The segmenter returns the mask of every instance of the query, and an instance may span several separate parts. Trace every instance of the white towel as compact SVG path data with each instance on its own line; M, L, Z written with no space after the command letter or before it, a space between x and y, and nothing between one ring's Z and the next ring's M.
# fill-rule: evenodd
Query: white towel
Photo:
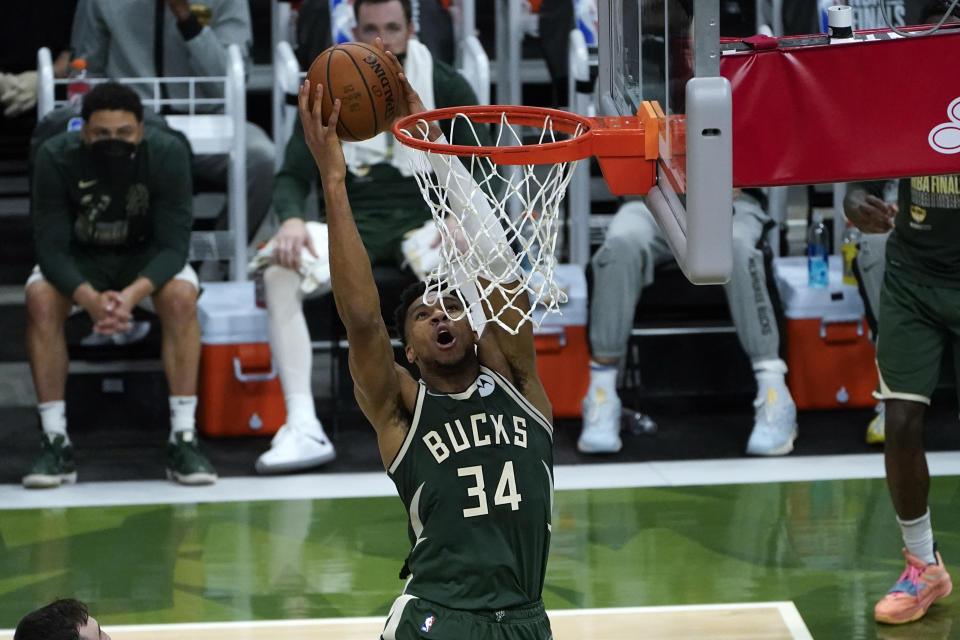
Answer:
M317 254L316 258L306 247L302 249L299 273L302 277L300 288L304 295L316 293L323 294L331 291L327 224L312 221L306 223L307 230L311 237L314 248ZM248 272L252 273L258 270L274 264L273 254L275 245L275 238L273 238L259 250L248 265Z
M356 142L342 142L343 153L348 169L353 173L361 176L365 174L368 167L383 162L389 162L405 176L409 177L413 175L408 156L414 152L393 139L392 144L392 156L388 155L388 137L393 138L392 132L387 131L367 140ZM433 61L431 53L427 47L415 39L409 39L407 45L404 72L413 88L417 91L426 109L431 110L436 108L433 79Z

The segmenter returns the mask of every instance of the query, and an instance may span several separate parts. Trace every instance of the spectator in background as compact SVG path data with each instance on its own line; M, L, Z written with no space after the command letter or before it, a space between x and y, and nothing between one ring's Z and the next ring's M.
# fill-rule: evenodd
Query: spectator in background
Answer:
M110 635L103 631L96 619L89 615L87 604L73 599L59 599L26 615L18 624L12 640L111 640Z
M170 393L171 430L167 452L167 477L187 485L214 483L217 475L198 448L194 422L200 343L196 309L198 278L186 261L192 219L189 148L182 137L159 128L144 128L142 103L130 88L114 83L97 84L83 99L83 130L59 133L42 144L35 159L32 189L31 213L38 263L26 283L27 348L39 404L42 452L22 481L27 488L46 488L77 480L72 445L67 430L64 394L69 361L63 325L70 314L83 308L91 317L95 332L109 335L129 329L132 309L138 305L155 309L161 321L163 362Z
M307 225L305 202L312 183L318 179L317 166L305 142L301 121L297 121L274 186L274 206L283 224L260 257L267 265L263 275L270 326L270 346L277 362L286 402L287 421L271 442L271 448L258 459L255 469L262 474L310 468L332 460L335 452L316 416L311 386L312 359L309 334L302 308L305 274L323 274L313 282L310 293L319 294L330 290L325 237L311 234L325 232L323 225ZM406 148L399 145L388 131L364 142L342 142L348 170L346 182L354 217L372 264L400 265L404 259L400 248L405 236L432 219L409 167ZM372 44L379 36L386 50L394 52L404 66L406 75L429 109L477 103L477 98L466 81L454 69L431 55L429 49L415 39L409 0L355 0L356 40ZM471 140L460 140L460 144L476 144Z
M226 75L228 45L237 44L246 58L249 54L252 32L248 2L233 0L203 0L197 3L186 0L129 0L119 3L108 0L84 0L78 7L72 34L73 56L86 59L89 73L114 78L147 77L201 77ZM269 208L274 166L274 145L265 132L249 121L246 126L246 155L248 240L255 235ZM194 155L193 172L195 177L213 183L226 190L229 157L225 154L215 155ZM186 84L163 84L164 97L185 98L189 95ZM197 88L197 97L222 98L222 87L201 83ZM144 100L151 98L154 90L146 85L132 85ZM219 226L226 226L225 210L220 217ZM186 107L176 107L174 111L186 111Z
M296 22L296 55L302 69L307 69L318 55L333 44L330 9L330 0L304 0L298 8ZM452 19L448 0L420 0L417 21L419 27L416 31L416 36L431 52L433 56L448 64L454 64L455 48Z
M591 259L594 286L590 304L589 340L592 355L589 390L583 401L583 427L577 448L584 453L612 453L621 450L621 403L616 390L618 367L626 353L635 311L642 289L653 282L655 267L674 259L663 232L642 200L630 200L622 205L611 222L603 243ZM742 346L752 362L757 384L754 425L747 444L747 453L757 455L784 455L792 450L797 431L795 405L785 382L786 364L780 357L780 336L775 305L776 293L771 288L769 249L765 240L767 233L775 224L765 211L765 198L760 191L737 189L735 193L733 216L733 271L730 281L724 286L734 324Z

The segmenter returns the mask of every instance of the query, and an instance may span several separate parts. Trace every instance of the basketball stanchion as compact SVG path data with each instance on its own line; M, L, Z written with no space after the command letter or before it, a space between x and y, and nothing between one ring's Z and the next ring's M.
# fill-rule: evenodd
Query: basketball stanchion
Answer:
M428 280L425 297L456 297L465 311L450 315L455 319L467 314L475 326L492 321L513 334L528 320L538 326L545 313L558 312L565 296L554 277L560 206L577 161L595 155L612 194L646 194L655 183L659 132L664 117L657 104L644 102L637 116L594 118L548 108L502 105L442 108L408 116L395 123L393 131L399 142L419 153L411 154L411 165L424 198L430 206L441 237L441 259ZM434 142L426 139L430 123L448 121L450 134L465 129L476 145L449 144L444 136ZM477 126L492 124L494 145L480 145ZM529 312L518 306L523 295L530 299ZM510 216L510 207L516 207L522 215ZM507 323L505 318L520 318L518 323Z

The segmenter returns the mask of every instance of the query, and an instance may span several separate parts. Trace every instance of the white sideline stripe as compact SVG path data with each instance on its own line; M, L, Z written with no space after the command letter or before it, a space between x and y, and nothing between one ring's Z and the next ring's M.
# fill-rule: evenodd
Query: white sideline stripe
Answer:
M776 603L779 605L781 616L792 636L796 640L813 640L812 635L804 623L800 614L792 601Z
M52 490L27 490L18 485L0 485L0 509L18 509L218 502L349 498L366 497L396 497L395 488L385 472L351 473L324 473L258 477L222 478L215 485L204 487L184 487L165 480L97 482L83 483L81 469L81 483ZM801 456L781 458L758 458L572 465L556 465L555 470L555 490L569 490L793 482L884 477L883 455L879 453L829 456ZM960 452L934 452L927 454L928 467L933 476L960 475Z
M664 613L698 611L776 608L795 640L813 640L797 609L792 601L773 601L771 602L681 605L547 610L548 616L552 619L566 617L639 614L644 613ZM239 628L279 628L296 626L367 625L383 623L387 614L383 616L288 620L269 620L131 625L106 625L110 634L139 631L194 631ZM0 637L12 636L14 629L0 630Z

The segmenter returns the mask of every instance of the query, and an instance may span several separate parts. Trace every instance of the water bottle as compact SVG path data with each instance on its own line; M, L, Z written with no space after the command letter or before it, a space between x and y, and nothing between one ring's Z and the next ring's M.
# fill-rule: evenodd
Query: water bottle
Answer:
M861 237L861 231L848 220L846 226L843 237L841 249L841 253L843 258L843 276L842 280L843 284L857 286L857 281L856 276L853 270L853 262L859 250L859 244Z
M823 215L816 212L813 216L813 221L808 232L808 287L813 288L826 288L828 284L828 233L823 221Z
M90 85L87 78L87 72L85 59L77 58L72 61L70 71L68 75L67 94L67 98L70 103L77 103L82 101L83 97L90 89Z

